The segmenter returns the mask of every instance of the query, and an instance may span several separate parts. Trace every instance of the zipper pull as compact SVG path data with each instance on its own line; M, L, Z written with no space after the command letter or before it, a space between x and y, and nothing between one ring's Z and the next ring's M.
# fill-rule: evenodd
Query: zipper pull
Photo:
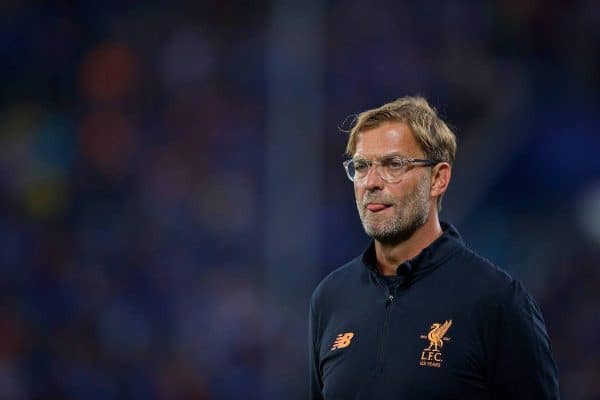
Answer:
M394 296L390 294L389 296L388 294L387 301L390 302L394 299Z

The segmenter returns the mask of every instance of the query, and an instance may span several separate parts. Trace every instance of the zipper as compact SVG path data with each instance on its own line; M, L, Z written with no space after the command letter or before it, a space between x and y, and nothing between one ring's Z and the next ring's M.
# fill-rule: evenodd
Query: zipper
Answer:
M387 334L389 317L391 309L391 306L395 296L395 291L391 294L386 284L385 286L386 298L385 305L385 309L384 320L382 329L380 337L380 345L378 357L375 370L375 375L377 376L381 375L383 371L384 357L384 345Z

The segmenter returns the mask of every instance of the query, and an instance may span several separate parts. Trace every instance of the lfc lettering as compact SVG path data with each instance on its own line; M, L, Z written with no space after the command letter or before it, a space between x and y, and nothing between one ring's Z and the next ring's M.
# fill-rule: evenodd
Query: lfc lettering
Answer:
M442 354L439 352L428 351L424 350L421 355L420 365L423 366L437 367L437 368L441 367L442 358Z

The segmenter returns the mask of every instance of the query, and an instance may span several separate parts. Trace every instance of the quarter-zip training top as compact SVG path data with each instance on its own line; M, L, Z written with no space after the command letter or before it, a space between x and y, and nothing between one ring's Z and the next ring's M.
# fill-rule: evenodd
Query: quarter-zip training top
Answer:
M442 222L443 234L414 258L400 265L394 277L383 277L376 267L374 243L360 256L329 274L315 289L310 301L309 328L310 398L331 400L366 399L559 399L557 370L541 313L533 299L518 281L468 248L454 227Z

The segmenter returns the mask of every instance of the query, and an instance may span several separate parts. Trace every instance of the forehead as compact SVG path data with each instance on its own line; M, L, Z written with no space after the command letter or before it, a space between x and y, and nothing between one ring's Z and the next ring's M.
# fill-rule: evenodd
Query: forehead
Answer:
M370 158L376 158L391 154L397 154L412 157L422 157L423 153L411 130L407 124L400 122L386 122L374 128L360 132L357 137L356 148L354 156L359 156Z

